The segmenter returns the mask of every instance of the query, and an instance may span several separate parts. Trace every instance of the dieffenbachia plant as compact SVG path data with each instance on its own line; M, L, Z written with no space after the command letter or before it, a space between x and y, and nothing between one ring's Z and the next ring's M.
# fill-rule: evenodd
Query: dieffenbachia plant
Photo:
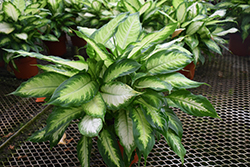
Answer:
M229 33L234 33L238 30L235 28L231 28L227 30L223 29L223 24L227 23L234 22L232 18L228 18L224 19L225 13L226 15L226 10L222 9L215 10L212 14L208 12L212 4L207 8L207 4L201 1L179 0L172 0L172 6L165 6L163 11L159 11L166 17L168 23L177 23L179 31L179 37L181 36L185 37L183 41L183 46L193 53L194 61L196 64L199 60L203 63L205 62L203 54L210 55L214 53L222 55L221 51L220 46L228 49L223 45L228 42L222 37Z
M99 151L108 166L129 166L131 158L136 150L140 158L142 153L145 160L155 144L156 137L160 138L160 133L166 140L168 144L184 162L185 149L181 142L183 131L181 122L170 107L177 107L188 114L196 116L209 116L215 118L219 117L212 105L205 97L193 94L185 89L197 87L205 83L189 80L183 75L177 72L193 61L190 52L172 41L167 43L160 43L176 31L177 23L169 24L159 31L145 35L141 34L142 29L138 13L132 14L122 13L96 31L88 31L88 28L78 28L82 31L76 31L77 35L88 42L89 56L85 61L81 56L77 62L51 56L44 56L38 53L31 53L23 51L7 50L11 52L16 52L24 56L29 56L53 62L55 65L40 66L45 72L38 75L21 84L12 94L24 97L46 97L48 104L55 106L47 121L47 126L31 136L29 140L35 142L50 141L50 147L55 146L61 138L65 130L72 120L79 119L78 128L82 136L77 147L77 152L81 165L88 167L90 163L89 157L91 156L92 138L97 137L97 143ZM117 139L124 148L124 159L119 149Z

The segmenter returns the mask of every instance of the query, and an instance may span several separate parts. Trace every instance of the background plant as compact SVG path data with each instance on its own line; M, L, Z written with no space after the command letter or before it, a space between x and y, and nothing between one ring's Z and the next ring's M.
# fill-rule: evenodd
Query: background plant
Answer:
M159 31L141 37L141 24L139 18L139 13L132 14L122 13L101 28L93 32L85 30L85 33L76 30L76 34L86 40L91 50L93 50L86 61L80 56L78 62L51 56L46 56L36 53L22 51L8 50L9 52L38 58L55 63L54 65L40 66L45 72L34 77L25 82L12 94L24 97L46 97L47 103L55 106L47 121L47 126L34 134L29 139L35 142L50 140L50 147L55 146L61 138L65 130L72 120L79 119L78 127L82 137L78 143L77 147L78 157L82 166L89 166L89 158L91 153L92 141L92 137L98 137L97 143L99 151L108 166L129 166L131 158L135 149L140 158L143 153L145 160L155 143L155 138L160 138L161 133L169 145L184 162L185 149L181 143L183 129L180 121L170 107L171 106L177 107L189 114L197 116L210 116L215 118L219 117L212 106L206 98L200 95L195 95L185 89L197 87L205 83L193 81L188 79L176 71L182 69L193 60L189 51L177 45L174 45L174 41L169 43L159 44L155 47L155 43L161 41L173 33L177 27L176 23L169 24ZM117 138L118 138L125 151L125 155L123 158L118 147ZM111 54L107 49L112 50Z

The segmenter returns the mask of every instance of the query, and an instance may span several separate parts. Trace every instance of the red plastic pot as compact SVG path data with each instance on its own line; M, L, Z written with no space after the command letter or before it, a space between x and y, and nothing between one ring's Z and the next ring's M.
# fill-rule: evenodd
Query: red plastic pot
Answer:
M60 56L64 55L67 51L66 48L66 34L64 34L60 37L59 38L58 40L60 41L44 41L44 44L47 46L48 52L49 55Z
M230 34L229 45L229 49L234 55L241 56L246 56L250 55L250 36L247 37L243 43L243 40L240 33L236 33L234 34Z
M80 47L84 47L87 43L85 40L79 37L75 34L74 36L71 36L71 41L74 46Z
M12 65L11 63L10 65L11 67L16 77L16 78L23 79L28 79L38 74L39 71L37 66L35 66L33 65L38 63L37 62L36 58L28 57L24 57L20 58L14 59L14 63L16 64L18 70L15 69Z
M187 78L192 79L194 78L195 72L195 65L192 61L190 64L186 66L183 70L177 71L179 72L187 77Z

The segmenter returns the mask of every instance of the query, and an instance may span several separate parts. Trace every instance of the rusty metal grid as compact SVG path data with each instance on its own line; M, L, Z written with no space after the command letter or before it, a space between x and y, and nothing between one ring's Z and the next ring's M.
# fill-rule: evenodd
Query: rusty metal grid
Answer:
M204 85L191 91L195 94L201 94L207 97L215 107L221 119L217 119L206 117L195 117L185 114L177 109L173 109L179 117L183 124L183 130L184 132L182 142L187 151L185 159L184 167L208 166L215 167L246 167L250 166L250 74L250 57L237 57L225 52L224 56L218 56L207 62L196 71L195 80L205 82L211 85L211 87ZM29 167L32 166L36 167L65 166L73 167L80 166L78 161L76 148L80 135L78 131L77 123L73 123L66 130L68 144L64 145L58 145L50 150L48 142L42 143L38 143L24 142L13 154L3 161L0 165L7 166ZM164 167L169 166L174 167L181 166L181 162L178 156L172 151L168 147L164 139L160 139L156 144L152 151L148 156L146 166ZM97 149L96 141L94 140L91 159L91 166L96 167L106 167ZM143 166L144 162L143 157L140 165L137 164L133 166Z

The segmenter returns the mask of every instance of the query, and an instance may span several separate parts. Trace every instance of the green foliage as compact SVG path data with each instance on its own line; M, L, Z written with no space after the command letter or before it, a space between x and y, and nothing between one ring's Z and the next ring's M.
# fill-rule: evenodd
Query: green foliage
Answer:
M219 117L213 107L205 97L192 94L184 89L197 87L204 83L192 81L177 72L182 69L193 60L190 52L173 42L169 43L161 43L176 31L177 23L166 25L163 29L146 35L142 33L141 24L139 20L139 13L132 14L124 13L119 15L101 28L91 34L86 34L82 31L76 31L77 35L83 38L88 42L87 49L91 51L89 57L86 61L81 58L77 61L69 61L61 58L49 57L36 53L22 51L8 50L11 53L17 53L23 56L30 56L50 61L61 66L66 70L68 74L73 71L72 75L63 75L60 68L53 68L53 72L46 72L35 77L22 84L13 94L25 97L40 97L44 95L48 97L48 104L53 104L55 107L52 113L49 117L45 129L34 134L30 139L32 141L43 141L50 140L51 146L54 146L62 135L65 129L73 119L80 119L78 126L80 132L83 136L79 142L77 147L79 160L83 166L89 166L89 159L92 142L91 137L98 137L98 149L104 160L108 166L124 166L128 164L135 149L140 157L142 153L145 160L155 144L155 136L162 134L166 139L168 144L177 154L183 162L186 151L181 143L181 139L183 131L181 122L169 106L177 107L189 114L199 116L204 116ZM123 159L117 143L117 137L124 148L125 157L129 157ZM43 79L47 74L53 75L52 81L59 80L56 83ZM123 35L128 39L119 38L123 34L133 34L133 37ZM40 91L31 92L30 89L35 89L41 87ZM137 32L132 32L129 27L135 27ZM45 66L42 69L52 69ZM140 8L136 2L135 7ZM118 31L109 31L114 29ZM47 90L44 85L50 89ZM82 30L87 28L79 28Z

